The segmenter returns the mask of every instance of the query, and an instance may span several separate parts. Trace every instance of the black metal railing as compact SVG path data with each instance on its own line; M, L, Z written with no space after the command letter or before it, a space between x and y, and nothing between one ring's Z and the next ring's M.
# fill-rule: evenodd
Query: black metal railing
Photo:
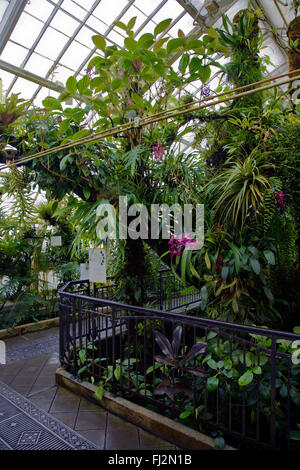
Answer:
M293 362L292 342L300 340L300 335L261 328L234 324L171 312L126 305L108 299L108 290L106 298L91 297L89 283L71 283L60 292L60 360L62 365L75 376L101 384L116 393L120 392L140 403L150 404L171 418L187 417L184 422L191 422L203 431L217 430L230 438L233 445L244 446L252 445L270 448L292 448L298 445L292 438L300 421L300 366ZM173 332L180 325L182 333L178 355L175 359L161 349L157 340L157 332L169 340L170 347L174 346ZM182 356L186 355L195 344L203 341L207 346L206 352L194 357L185 366ZM205 373L198 373L203 368Z

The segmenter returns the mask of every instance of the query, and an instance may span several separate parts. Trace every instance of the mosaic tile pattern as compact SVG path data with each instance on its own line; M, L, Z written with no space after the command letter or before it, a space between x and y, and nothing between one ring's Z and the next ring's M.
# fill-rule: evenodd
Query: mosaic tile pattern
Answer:
M98 448L89 441L49 414L32 403L27 399L0 381L0 450L10 449L19 450L47 450L95 450Z

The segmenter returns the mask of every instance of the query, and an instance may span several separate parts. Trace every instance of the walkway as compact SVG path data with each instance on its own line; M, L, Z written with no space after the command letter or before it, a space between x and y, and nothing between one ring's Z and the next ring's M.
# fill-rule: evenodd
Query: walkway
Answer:
M41 332L33 333L20 337L12 338L6 341L7 353L7 365L0 367L0 449L11 448L49 449L50 441L53 448L91 448L114 450L174 450L175 446L114 415L100 407L62 388L55 385L55 371L59 364L58 355L58 330L54 328ZM17 423L11 426L14 431L11 438L7 428L11 430L10 423Z

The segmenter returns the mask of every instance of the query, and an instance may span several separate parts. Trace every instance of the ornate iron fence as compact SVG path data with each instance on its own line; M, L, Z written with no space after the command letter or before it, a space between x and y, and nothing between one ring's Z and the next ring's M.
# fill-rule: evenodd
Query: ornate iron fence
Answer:
M60 360L62 365L75 376L86 380L90 380L147 406L151 406L175 419L181 416L188 423L205 431L217 430L230 438L235 445L253 444L269 448L295 448L297 444L292 438L300 421L300 366L292 361L292 343L300 339L300 335L261 328L228 323L182 314L121 304L109 299L111 286L102 288L101 297L92 297L91 288L88 282L70 282L60 293ZM199 347L199 343L206 343L205 352Z

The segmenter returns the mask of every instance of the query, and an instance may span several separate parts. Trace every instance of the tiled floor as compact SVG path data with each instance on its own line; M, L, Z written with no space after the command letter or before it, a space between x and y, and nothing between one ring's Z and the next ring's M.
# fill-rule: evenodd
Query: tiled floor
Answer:
M101 449L120 450L124 449L137 450L174 450L175 446L108 412L102 408L62 388L55 385L55 371L58 366L58 352L48 352L34 357L28 357L20 361L12 362L5 366L0 366L0 380L27 398L40 408L52 414L59 420L95 444ZM27 335L26 340L15 339L7 341L16 345L10 348L12 352L25 342L30 350L31 335ZM39 339L39 334L35 333L32 339L34 345ZM15 357L20 356L16 353Z

